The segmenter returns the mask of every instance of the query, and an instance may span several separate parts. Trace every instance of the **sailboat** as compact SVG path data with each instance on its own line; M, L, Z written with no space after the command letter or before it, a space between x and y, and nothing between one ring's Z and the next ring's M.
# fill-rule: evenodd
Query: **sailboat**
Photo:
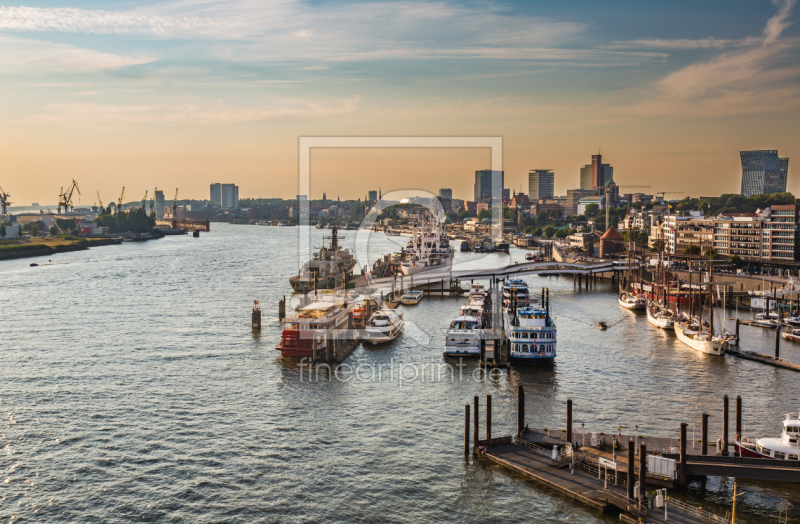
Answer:
M659 249L658 266L658 276L659 286L653 285L653 292L650 300L648 300L646 308L647 319L650 324L661 329L674 329L675 313L666 306L668 293L664 293L665 289L665 278L664 265L662 259L662 251ZM663 300L656 296L656 289Z
M707 297L709 302L709 318L708 327L704 326L703 317L703 310L702 303L698 316L690 316L674 323L675 334L679 340L688 346L696 350L707 354L718 355L724 354L725 350L725 338L714 334L714 325L713 296L711 283L713 279L713 272L709 265L709 281L706 287L708 291ZM690 271L690 290L692 285Z
M624 288L620 285L620 291L618 297L618 302L621 307L631 310L640 310L645 309L646 304L646 300L643 295L636 294L632 289L632 263L635 259L631 253L630 246L629 246L627 255L628 265L628 273ZM631 291L627 291L630 287Z

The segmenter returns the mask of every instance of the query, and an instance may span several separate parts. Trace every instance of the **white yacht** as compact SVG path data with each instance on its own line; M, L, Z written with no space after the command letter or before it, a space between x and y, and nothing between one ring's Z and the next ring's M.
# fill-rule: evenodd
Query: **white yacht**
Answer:
M476 357L480 356L481 348L481 341L483 337L483 332L480 328L480 319L472 316L457 316L451 323L446 335L444 356L472 356Z
M404 326L404 321L402 317L402 313L388 308L382 308L373 314L368 321L364 330L363 341L373 345L390 342L395 339L402 333Z
M796 461L800 460L800 414L794 416L791 414L786 414L782 424L783 428L780 437L764 438L760 438L751 443L746 437L735 443L735 448L738 454L743 457L758 458L767 458L781 460L789 460Z
M510 279L503 285L503 297L506 307L512 307L512 298L514 298L514 302L517 307L521 307L529 304L531 299L530 300L529 290L526 282L521 279Z
M434 217L422 219L419 228L415 223L411 239L408 244L408 248L400 265L401 272L405 275L413 275L424 271L437 270L447 271L452 267L454 252L440 222Z

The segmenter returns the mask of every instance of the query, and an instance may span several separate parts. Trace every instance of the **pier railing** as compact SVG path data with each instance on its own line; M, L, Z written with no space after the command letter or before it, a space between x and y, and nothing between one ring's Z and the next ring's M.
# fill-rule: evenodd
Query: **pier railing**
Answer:
M730 518L727 514L725 517L721 517L712 513L704 511L702 507L694 506L680 500L667 496L665 498L665 502L668 508L673 508L687 514L701 519L707 522L715 524L730 524Z
M548 448L536 444L519 438L515 436L513 442L518 445L520 445L538 454L551 459L560 464L565 464L570 462L571 458L567 456L563 456L560 451L557 452L557 456L554 460L553 456L554 452L552 447Z

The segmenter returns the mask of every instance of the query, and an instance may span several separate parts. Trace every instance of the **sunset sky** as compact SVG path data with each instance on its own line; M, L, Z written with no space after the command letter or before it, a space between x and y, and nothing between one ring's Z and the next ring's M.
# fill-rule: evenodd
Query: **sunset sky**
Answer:
M177 186L186 198L208 198L209 182L238 183L241 197L295 196L298 184L298 136L454 135L503 136L506 186L527 192L527 171L533 167L555 169L557 194L579 185L579 170L599 148L614 167L616 183L651 185L650 191L684 191L688 196L740 191L740 149L775 149L789 158L789 190L800 195L800 178L794 174L800 161L800 38L795 1L549 2L365 2L180 0L160 3L124 2L28 3L0 6L0 184L18 205L55 203L60 188L76 178L82 191L81 204L94 203L98 189L104 201L116 200L123 184L131 201L158 185L170 199ZM488 150L399 151L319 150L312 153L312 199L327 191L329 197L358 198L379 185L384 190L453 188L457 197L470 198L475 170L490 167Z

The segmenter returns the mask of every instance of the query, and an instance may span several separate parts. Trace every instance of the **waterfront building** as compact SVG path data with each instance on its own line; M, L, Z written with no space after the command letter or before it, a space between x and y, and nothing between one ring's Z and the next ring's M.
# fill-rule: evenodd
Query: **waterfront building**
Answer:
M155 190L154 202L156 219L164 219L164 214L165 202L164 193L162 190Z
M777 150L754 150L752 151L740 151L742 170L741 194L747 197L762 194L772 194L786 191L789 158L779 158Z
M660 234L665 242L665 253L682 255L695 246L699 249L699 253L702 254L711 249L713 241L714 219L705 219L702 211L691 211L685 215L669 215L664 218ZM652 242L658 238L650 238Z
M211 185L211 204L223 209L233 209L238 207L239 196L238 192L239 188L234 184L225 184L215 183Z
M210 200L211 204L217 207L221 207L221 183L214 183L210 185Z
M453 196L452 189L450 188L441 188L439 191L439 197L442 199L452 200Z
M495 184L501 191L501 194L497 195L500 197L505 197L505 191L502 191L504 186L504 171L481 170L475 171L474 196L474 201L479 202L484 201L488 202L492 199L493 178L500 178Z
M714 249L721 255L729 257L738 256L744 261L776 266L797 266L800 259L800 205L774 205L756 213L724 213L714 218Z
M542 169L535 169L529 171L529 198L534 201L549 199L552 199L554 195L554 173L552 170Z

